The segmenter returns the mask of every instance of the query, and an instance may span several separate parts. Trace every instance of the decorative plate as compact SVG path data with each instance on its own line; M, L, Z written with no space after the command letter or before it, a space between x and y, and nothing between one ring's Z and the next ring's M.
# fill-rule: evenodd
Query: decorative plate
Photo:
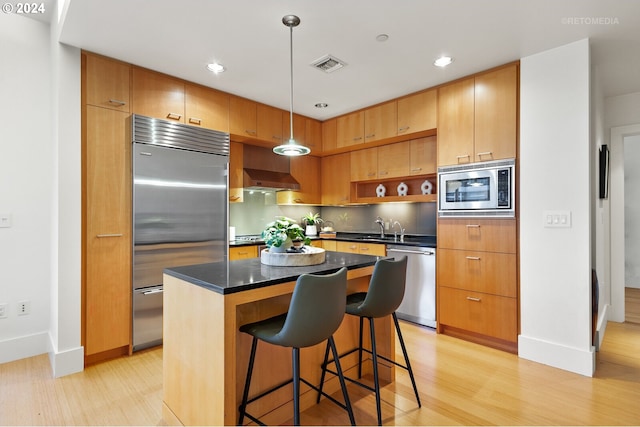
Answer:
M383 186L385 185L379 184L376 189L376 193L377 197L384 197L386 192L386 188Z

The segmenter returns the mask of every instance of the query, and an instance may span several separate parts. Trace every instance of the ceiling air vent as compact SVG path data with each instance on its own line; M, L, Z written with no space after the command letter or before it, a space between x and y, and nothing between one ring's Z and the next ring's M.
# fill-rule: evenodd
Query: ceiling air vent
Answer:
M346 63L330 55L326 55L321 58L313 62L311 65L316 68L327 73L331 73L345 66Z

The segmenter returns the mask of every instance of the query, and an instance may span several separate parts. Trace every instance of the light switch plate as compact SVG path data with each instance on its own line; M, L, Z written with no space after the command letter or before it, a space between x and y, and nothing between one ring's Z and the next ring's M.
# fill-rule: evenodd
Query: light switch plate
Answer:
M7 213L0 213L0 228L7 228L11 227L12 223L11 218L11 214Z
M546 228L571 228L571 211L543 211L543 223Z

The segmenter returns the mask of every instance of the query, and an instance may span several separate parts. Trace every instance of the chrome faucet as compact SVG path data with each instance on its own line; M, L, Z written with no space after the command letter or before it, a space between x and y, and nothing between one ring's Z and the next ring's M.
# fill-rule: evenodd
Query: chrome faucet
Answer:
M385 225L384 220L380 217L378 216L375 221L380 227L380 238L382 238L382 240L385 236L384 231Z
M404 236L405 230L398 221L394 221L392 226L392 230L394 228L397 223L399 230L400 228L400 242L404 242ZM394 231L394 240L398 241L397 240L397 231Z

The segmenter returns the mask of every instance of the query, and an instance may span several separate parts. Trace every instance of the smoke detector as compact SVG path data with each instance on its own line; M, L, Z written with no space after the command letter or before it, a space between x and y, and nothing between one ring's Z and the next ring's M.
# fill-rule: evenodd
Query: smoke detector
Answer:
M326 73L331 73L340 69L347 65L346 63L333 56L328 54L312 62L311 66L312 66Z

